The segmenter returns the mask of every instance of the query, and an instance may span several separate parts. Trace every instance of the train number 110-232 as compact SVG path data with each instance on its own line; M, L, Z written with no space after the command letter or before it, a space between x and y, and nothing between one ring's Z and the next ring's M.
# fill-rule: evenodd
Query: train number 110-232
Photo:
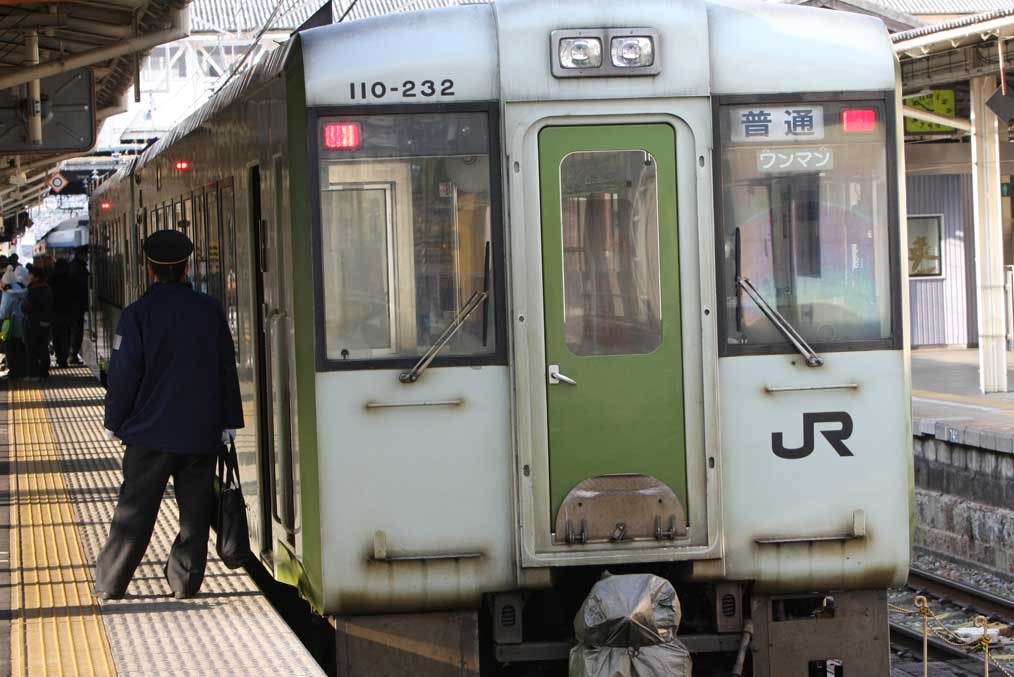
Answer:
M393 96L399 96L403 98L415 98L420 97L427 98L437 96L455 96L454 81L450 79L434 80L427 79L422 81L406 80L399 85L389 85L383 82L349 82L350 100L382 99Z

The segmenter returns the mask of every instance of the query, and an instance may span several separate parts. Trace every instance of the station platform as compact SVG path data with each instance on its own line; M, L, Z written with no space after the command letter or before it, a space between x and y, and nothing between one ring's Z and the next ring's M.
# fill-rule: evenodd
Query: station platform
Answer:
M911 353L913 433L918 436L931 436L945 442L1009 453L1014 452L1014 392L983 394L979 391L978 354L976 350L942 349L938 350L916 350ZM1014 353L1008 353L1009 382L1014 389Z
M0 674L23 675L324 675L319 666L262 594L244 569L229 570L215 557L214 544L210 544L207 574L200 594L193 599L175 600L161 570L177 529L177 511L170 484L148 551L123 600L99 602L92 594L94 558L106 537L121 478L122 445L104 438L102 421L104 392L87 368L54 369L46 383L17 383L0 392L0 470L0 489L9 499L0 505L0 523L8 517L9 530L0 528L0 585L7 585L11 596L0 595L0 607L8 607L0 622Z

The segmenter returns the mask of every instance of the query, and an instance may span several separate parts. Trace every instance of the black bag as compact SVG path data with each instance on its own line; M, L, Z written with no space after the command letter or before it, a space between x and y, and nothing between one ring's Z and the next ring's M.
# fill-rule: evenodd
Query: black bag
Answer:
M216 524L216 547L219 557L228 568L233 569L240 567L250 558L251 554L245 504L240 486L237 455L234 442L230 442L227 448L224 444L218 459L219 502Z

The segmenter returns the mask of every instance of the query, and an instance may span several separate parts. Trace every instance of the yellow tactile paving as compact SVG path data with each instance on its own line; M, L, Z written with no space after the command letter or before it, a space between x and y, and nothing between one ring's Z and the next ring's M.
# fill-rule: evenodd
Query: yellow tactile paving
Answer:
M913 389L912 394L915 397L919 397L949 402L972 404L1006 410L1014 410L1014 402L994 398L975 396L962 395L925 390Z
M11 491L12 495L11 526L11 664L13 677L61 675L102 676L116 674L107 636L92 589L92 570L80 542L73 504L65 483L42 391L38 388L15 386L10 391Z

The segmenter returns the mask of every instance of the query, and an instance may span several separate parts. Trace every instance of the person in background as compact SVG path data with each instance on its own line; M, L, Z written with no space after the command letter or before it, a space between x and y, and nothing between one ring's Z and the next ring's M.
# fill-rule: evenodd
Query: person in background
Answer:
M7 271L0 279L0 284L3 290L0 302L0 323L10 320L5 346L9 379L18 379L26 376L28 372L28 359L24 339L24 324L23 305L26 292L26 288L17 278L13 271Z
M38 266L32 266L29 270L29 283L23 306L25 317L25 341L28 352L29 378L48 379L50 364L49 339L53 313L53 298L52 291L46 281L46 270Z
M88 246L82 246L75 249L75 254L68 266L68 273L76 282L76 289L77 297L72 309L70 321L70 343L68 365L83 365L80 355L83 340L84 328L84 317L88 309L89 301L89 271L87 266Z
M14 274L17 281L26 291L29 284L29 274L27 268L22 265L15 267L9 265L8 268Z
M48 281L53 297L52 341L58 367L64 368L68 366L68 356L71 350L72 328L73 317L76 311L80 296L78 288L79 282L69 274L69 266L66 260L60 259L55 262L53 272Z
M6 272L9 263L7 255L0 255L0 275Z
M19 258L16 253L12 253L8 258L8 266L5 270L10 270L17 273L19 269L25 270L23 265L19 263Z
M123 461L123 478L108 537L96 561L95 590L100 600L122 597L148 546L168 480L171 476L180 516L180 528L163 571L175 598L194 597L202 585L206 564L209 530L215 506L214 480L216 460L223 445L235 439L235 429L245 425L232 339L221 304L213 297L195 291L185 282L193 243L180 231L160 230L146 238L143 248L153 285L140 299L126 307L119 318L109 361L104 422L108 439L120 439L126 446Z

